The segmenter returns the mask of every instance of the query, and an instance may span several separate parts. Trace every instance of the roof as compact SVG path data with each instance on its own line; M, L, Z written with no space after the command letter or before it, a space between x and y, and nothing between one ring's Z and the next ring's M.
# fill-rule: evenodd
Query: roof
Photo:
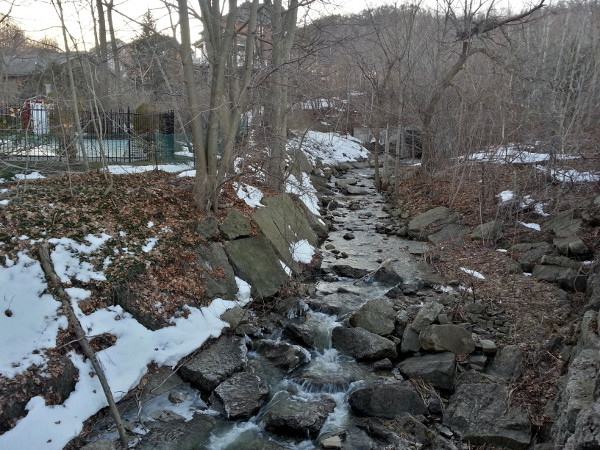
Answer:
M46 69L50 64L55 63L62 64L67 61L67 55L59 52L44 50L34 51L22 53L15 55L2 55L3 70L6 75L15 77L31 75L34 72Z

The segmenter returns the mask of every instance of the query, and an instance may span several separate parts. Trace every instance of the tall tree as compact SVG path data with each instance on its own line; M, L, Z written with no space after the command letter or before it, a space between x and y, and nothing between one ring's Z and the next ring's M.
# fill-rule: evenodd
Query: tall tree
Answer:
M270 100L267 106L267 119L269 123L269 141L270 156L268 168L268 183L271 188L277 191L283 191L285 182L287 126L287 117L289 104L288 73L288 65L290 61L292 47L295 39L299 4L298 0L289 0L287 9L283 7L282 0L268 0L267 3L270 13L272 32L271 66L272 74L269 81Z

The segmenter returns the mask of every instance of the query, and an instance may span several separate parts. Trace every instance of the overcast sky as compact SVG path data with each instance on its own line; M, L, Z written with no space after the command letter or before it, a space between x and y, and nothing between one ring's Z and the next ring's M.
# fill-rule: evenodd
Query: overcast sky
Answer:
M55 38L62 47L62 40L57 13L49 0L0 0L0 13L6 14L10 3L15 2L11 15L14 19L28 34L32 39L40 39L46 36ZM115 27L117 31L117 37L126 41L130 40L139 32L140 26L131 20L139 21L145 12L150 8L155 18L159 20L159 28L163 29L166 34L171 34L169 27L168 11L161 0L115 0L115 10L124 14L115 14ZM95 0L63 0L63 6L67 20L67 26L70 33L83 46L92 46L94 42L93 31L91 24L90 1L95 4ZM318 10L324 14L359 12L369 6L375 7L394 2L383 0L329 0L327 6L323 6L323 2L319 2ZM524 0L499 0L499 4L505 4L509 1L521 8ZM176 11L172 12L176 15L172 20L177 20ZM433 3L436 0L424 0ZM196 34L201 31L196 27ZM336 7L333 3L340 5Z

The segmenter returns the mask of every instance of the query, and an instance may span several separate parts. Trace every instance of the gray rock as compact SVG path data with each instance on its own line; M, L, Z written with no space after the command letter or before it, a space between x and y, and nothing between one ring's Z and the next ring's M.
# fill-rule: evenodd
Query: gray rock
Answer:
M269 390L267 386L256 375L244 372L240 372L233 375L228 379L217 386L213 393L214 396L222 406L226 417L232 420L250 417L253 414L265 404L268 398Z
M549 220L542 224L542 231L545 232L552 231L557 236L562 237L575 236L580 233L583 222L580 218L575 218L576 212L574 208L570 210L564 211L557 215L549 219Z
M227 240L232 240L250 236L252 232L251 222L249 218L243 215L235 209L231 209L221 225L220 230L221 237Z
M186 418L178 414L173 411L167 410L160 410L152 412L149 417L157 421L168 423L177 423L177 422L181 423L186 421Z
M318 247L319 238L307 218L310 214L298 198L287 194L282 194L266 198L261 201L266 207L257 209L253 212L252 217L257 224L262 234L275 250L279 257L272 262L277 265L280 259L296 274L301 273L301 266L294 260L289 245L306 239L313 247ZM265 276L264 272L260 271L257 276ZM254 287L253 283L248 279L240 277L250 283Z
M210 391L215 388L223 381L234 373L242 370L247 363L247 349L244 341L241 337L223 336L193 356L180 367L180 374L184 379L189 381L204 391Z
M265 425L266 429L280 435L294 435L302 437L307 437L316 438L327 417L332 413L335 408L336 403L332 398L326 395L322 395L312 400L306 400L305 398L297 397L286 391L280 391L273 398L269 404L266 411L260 419Z
M395 326L396 313L390 302L381 298L371 300L366 303L350 317L350 324L355 327L360 327L371 332L382 336L391 334L394 330Z
M364 269L355 268L348 265L333 265L331 268L335 274L341 277L358 279L368 274L369 272L368 270Z
M221 320L228 323L231 329L235 329L241 325L248 323L249 315L249 311L237 305L226 311L220 316Z
M408 225L408 235L413 238L420 239L424 239L431 234L435 233L440 230L442 226L457 222L461 219L459 214L445 207L438 207L427 211L417 216L410 221Z
M305 324L298 324L292 323L285 326L285 331L287 335L300 344L306 347L315 349L315 342L313 329L309 325Z
M477 343L477 347L481 349L482 352L486 355L494 355L498 352L498 348L494 341L489 340L485 339L480 339Z
M415 331L412 327L408 326L404 330L402 337L401 348L401 353L415 353L419 351L421 347L419 339L419 332Z
M226 242L224 245L228 257L234 269L236 275L247 282L252 286L252 296L255 298L262 298L271 296L278 292L285 283L289 280L289 276L284 270L279 262L280 258L270 243L263 235L255 237Z
M524 449L529 445L531 438L531 426L527 414L519 409L509 406L509 390L508 386L492 383L461 383L456 388L443 415L443 423L454 431L464 440L473 445L485 445L518 449Z
M427 411L426 407L418 393L410 383L391 382L389 383L377 383L358 388L349 394L348 401L354 412L359 415L373 417L378 417L386 419L392 419L398 415L403 413L416 414L423 414Z
M440 313L443 311L444 307L440 303L434 302L428 302L420 308L418 312L410 326L414 331L419 332L424 328L434 323Z
M332 334L332 346L340 352L351 356L359 360L377 360L385 358L395 358L397 354L395 342L361 328L349 328L340 326L333 329Z
M444 242L455 242L463 239L469 231L467 227L457 224L450 224L443 227L443 228L427 237L428 241L436 245L438 245Z
M430 382L436 387L448 391L452 391L454 386L454 380L456 368L456 359L453 353L448 352L446 353L425 355L420 357L415 357L409 358L401 362L398 367L402 373L410 379L422 379Z
M475 349L475 342L470 332L460 326L452 324L444 325L431 325L423 329L419 335L419 341L421 346L424 350L441 352L442 351L449 351L455 354L471 354Z
M503 228L504 226L502 222L494 220L480 225L476 227L470 235L471 240L495 240L499 239L502 235Z
M507 345L498 353L489 367L487 368L486 373L499 377L511 383L516 381L521 377L523 370L523 351L516 345Z
M210 299L219 298L234 298L238 291L233 268L230 264L224 249L221 243L213 242L201 244L197 247L197 264L205 270L202 275L206 288L206 298Z
M452 442L445 439L437 433L433 433L431 429L426 426L409 413L403 413L396 417L395 420L400 430L411 436L411 441L416 442L423 446L422 448L427 448L439 450L456 450L457 448Z
M587 246L579 237L575 236L571 236L567 237L562 237L554 239L553 243L560 253L566 256L584 257L589 254L590 250Z
M255 350L262 356L269 360L272 364L289 372L305 364L310 361L310 353L302 347L284 342L280 341L266 340L261 340L254 343L253 348Z
M196 231L200 237L208 241L217 241L219 237L219 233L218 222L216 218L211 216L204 219L198 223L196 227Z
M545 281L556 283L563 289L580 292L586 291L586 278L577 269L555 265L535 265L532 272L533 277Z
M176 404L181 403L185 401L188 395L184 393L179 391L173 391L169 393L168 398L168 399L171 403Z
M377 271L373 276L374 281L387 285L394 286L399 284L403 281L401 276L392 268L385 266Z
M557 445L570 449L600 448L600 427L598 427L598 420L600 409L600 400L598 394L598 377L600 373L600 351L596 348L585 348L578 353L569 366L568 372L561 383L563 387L554 406L556 413L556 418L552 430L552 434Z
M525 272L531 272L535 264L538 264L545 255L551 255L554 251L553 246L545 242L539 242L537 243L526 243L516 244L509 249L509 254L515 257Z
M347 185L343 190L346 194L351 195L365 195L369 192L366 189L356 186Z

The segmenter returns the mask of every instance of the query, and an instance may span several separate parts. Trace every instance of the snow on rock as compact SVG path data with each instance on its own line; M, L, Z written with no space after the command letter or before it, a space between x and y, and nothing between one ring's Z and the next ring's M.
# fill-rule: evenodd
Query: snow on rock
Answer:
M242 199L248 206L253 207L260 207L264 206L261 202L263 195L261 190L251 185L243 183L234 183L234 188L236 191L238 198Z
M519 222L519 224L525 227L539 231L541 231L541 227L539 224L533 223L529 223Z
M65 317L58 315L57 309L62 305L49 294L43 294L46 288L45 277L38 261L33 259L24 252L19 252L17 262L10 261L9 267L0 267L0 285L2 289L0 296L0 302L2 306L0 317L0 340L2 347L0 354L0 374L10 378L23 372L31 365L44 365L45 360L43 349L56 347L56 337L60 328L67 328L68 324ZM0 448L12 448L5 447L0 443Z
M464 267L461 267L460 270L472 276L481 280L485 280L485 276L478 272Z
M501 203L504 203L509 201L513 199L514 197L514 192L509 190L505 190L507 191L503 191L496 195L500 200Z
M10 202L10 200L6 199L8 200L4 200L0 201L0 205L3 206L7 206Z
M317 192L312 183L310 176L306 173L302 173L302 181L300 182L294 175L290 175L286 181L285 188L287 193L297 194L310 211L316 216L320 216L319 207L319 200L317 196Z
M556 181L568 183L568 182L573 183L596 182L600 182L600 172L580 172L572 169L564 170L555 170L550 170L550 174ZM536 166L536 170L544 172L548 172L548 168L543 166Z
M16 174L13 179L20 180L26 180L41 179L45 179L46 177L42 175L38 172L31 172L33 173L25 174Z
M296 147L301 144L301 148L313 165L320 159L324 164L333 164L339 162L343 162L354 161L367 158L368 152L355 138L348 136L342 136L336 133L325 133L313 131L307 131L303 138L301 132L296 133L301 135L299 138L292 139L288 142L288 146Z
M315 253L315 248L305 239L298 242L290 244L290 252L294 261L307 264L311 262L313 257Z

